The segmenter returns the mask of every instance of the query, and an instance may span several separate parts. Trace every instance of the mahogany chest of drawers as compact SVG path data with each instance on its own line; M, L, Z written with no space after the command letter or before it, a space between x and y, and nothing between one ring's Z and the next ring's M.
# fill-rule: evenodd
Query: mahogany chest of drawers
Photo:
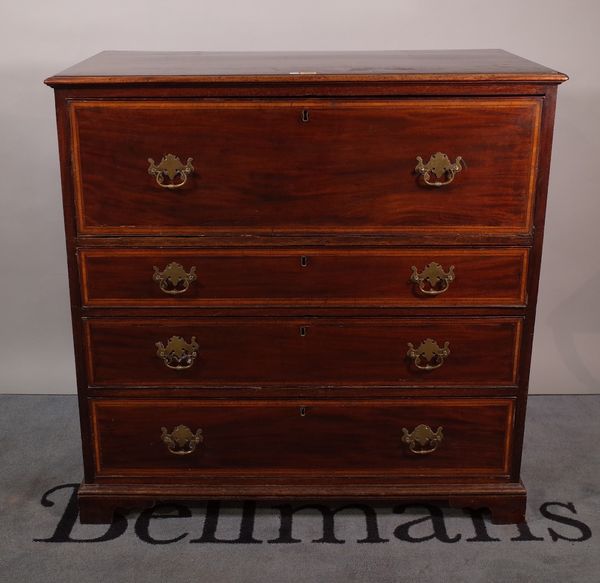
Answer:
M150 505L160 500L261 498L437 500L464 507L489 507L494 522L523 521L527 494L519 477L557 84L567 76L505 52L487 51L344 53L102 53L46 81L55 89L85 474L79 493L81 522L109 522L114 509Z

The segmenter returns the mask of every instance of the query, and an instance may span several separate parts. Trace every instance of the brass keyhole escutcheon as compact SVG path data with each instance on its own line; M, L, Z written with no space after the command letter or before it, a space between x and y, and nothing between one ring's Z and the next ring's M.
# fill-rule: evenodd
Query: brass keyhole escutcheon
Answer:
M300 258L300 266L304 268L308 266L309 262L308 256L304 255L303 254Z
M308 331L306 326L300 326L299 331L301 337L305 337L307 335L307 331Z
M306 407L302 406L301 408L300 406L300 415L301 417L305 417L306 415Z
M310 113L308 109L303 109L305 110L302 110L300 118L303 123L306 123L310 121Z

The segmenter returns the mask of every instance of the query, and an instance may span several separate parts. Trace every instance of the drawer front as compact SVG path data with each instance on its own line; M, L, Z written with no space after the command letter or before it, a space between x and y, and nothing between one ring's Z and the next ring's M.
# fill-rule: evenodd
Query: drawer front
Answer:
M73 101L70 106L76 200L79 231L86 234L164 233L173 234L224 232L253 233L389 233L432 229L439 231L530 232L542 101L538 98L453 99L381 101L361 100L245 101ZM426 166L437 152L447 155L453 164L459 156L467 165L453 175L442 158L434 158L427 177L416 172L418 156ZM441 188L425 184L425 178L429 183L450 182Z
M183 400L96 400L91 402L91 417L97 476L163 476L167 478L201 479L218 475L280 475L311 472L315 476L349 475L445 476L478 475L508 475L515 402L511 398L479 399L353 401L249 400L231 401Z
M79 250L84 305L92 307L165 306L351 306L524 306L526 299L527 249L512 248L508 249L480 249L324 250L320 249L280 250L176 250L139 249Z
M499 318L392 318L350 319L244 318L128 319L106 318L85 320L88 377L91 385L101 387L140 386L156 387L173 386L205 387L266 386L515 386L516 380L522 319L514 317Z

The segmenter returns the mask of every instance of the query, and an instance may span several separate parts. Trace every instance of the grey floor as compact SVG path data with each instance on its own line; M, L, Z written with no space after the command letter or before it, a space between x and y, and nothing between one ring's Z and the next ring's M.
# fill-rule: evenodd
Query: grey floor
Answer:
M373 582L566 583L600 583L600 396L539 396L530 398L522 477L529 490L527 526L491 525L460 510L432 507L367 506L366 511L371 513L371 531L366 530L365 508L346 509L335 516L334 533L324 531L321 510L309 509L293 514L292 537L282 529L281 510L270 505L246 506L246 526L241 529L242 505L222 505L217 521L217 507L164 506L154 514L133 512L110 528L99 525L80 525L75 519L73 501L74 485L81 480L80 441L74 396L6 396L0 396L0 582L18 582L212 582ZM254 516L253 532L248 532L249 517Z

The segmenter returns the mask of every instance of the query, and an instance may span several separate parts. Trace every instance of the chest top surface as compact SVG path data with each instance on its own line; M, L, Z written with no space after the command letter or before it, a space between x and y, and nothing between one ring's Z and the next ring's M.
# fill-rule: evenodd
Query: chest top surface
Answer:
M300 79L313 82L344 81L445 82L510 82L561 83L567 79L566 75L505 51L496 49L479 50L373 51L315 52L182 52L104 51L45 80L49 86L98 85L129 83L182 83L282 81L293 82Z

